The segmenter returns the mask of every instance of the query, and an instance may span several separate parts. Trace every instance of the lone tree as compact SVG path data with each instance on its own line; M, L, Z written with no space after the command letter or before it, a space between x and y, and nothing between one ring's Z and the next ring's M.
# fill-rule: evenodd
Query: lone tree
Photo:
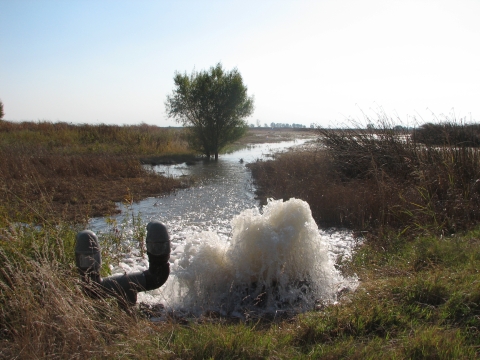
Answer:
M174 77L175 88L172 94L168 96L165 103L167 115L188 128L188 138L190 146L209 157L213 154L218 161L218 153L228 144L237 140L243 136L248 127L245 118L252 114L254 107L253 97L247 97L247 88L243 83L242 77L236 68L230 71L224 71L220 63L206 71L194 72L191 75L176 73Z
M4 115L3 106L3 104L1 100L0 101L0 119L2 119Z

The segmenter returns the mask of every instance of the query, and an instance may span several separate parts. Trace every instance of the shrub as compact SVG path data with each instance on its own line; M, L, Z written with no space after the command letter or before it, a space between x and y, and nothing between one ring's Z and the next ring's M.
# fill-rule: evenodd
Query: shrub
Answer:
M480 146L480 124L466 124L462 122L451 121L447 121L439 124L426 123L413 132L413 140L431 146L435 145L438 146L442 146L475 147Z
M399 232L415 233L426 232L445 234L469 228L480 220L480 153L477 148L461 147L453 145L439 146L419 144L406 129L395 130L391 119L380 118L375 126L340 129L318 129L319 138L315 149L297 153L288 153L277 156L275 161L258 162L251 165L253 175L258 186L258 195L264 198L270 197L287 199L291 197L298 197L308 202L318 223L323 226L339 226L379 233L394 229Z

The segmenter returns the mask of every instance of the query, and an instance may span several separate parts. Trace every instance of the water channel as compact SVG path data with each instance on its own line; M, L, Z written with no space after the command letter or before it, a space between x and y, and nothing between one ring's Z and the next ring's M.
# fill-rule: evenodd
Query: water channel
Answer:
M207 311L214 311L242 317L247 309L266 311L292 310L301 311L313 308L318 301L335 301L339 290L356 287L356 279L344 279L335 268L335 261L340 256L349 256L355 242L348 232L319 230L312 217L307 203L300 200L284 201L270 201L266 208L260 209L259 201L255 197L255 188L250 171L245 165L258 159L264 159L273 153L304 144L306 139L276 143L251 145L230 154L221 155L218 161L207 161L191 165L154 166L153 170L169 176L191 178L195 179L195 185L166 196L149 198L122 209L122 213L113 218L115 224L124 224L128 228L131 214L137 214L145 224L152 220L160 220L167 226L172 243L171 264L171 274L166 284L159 289L146 293L139 293L139 301L151 304L162 303L167 309L186 311L197 314ZM117 267L112 268L113 273L146 270L149 261L134 251L126 256ZM91 219L90 229L100 235L113 230L110 223L104 218Z

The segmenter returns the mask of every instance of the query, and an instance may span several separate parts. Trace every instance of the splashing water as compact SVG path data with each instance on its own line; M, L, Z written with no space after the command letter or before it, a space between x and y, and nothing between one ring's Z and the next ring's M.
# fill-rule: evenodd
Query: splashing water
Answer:
M146 305L156 319L161 320L166 311L182 317L214 312L244 318L249 314L288 313L313 309L316 301L328 302L335 301L339 292L357 287L357 279L344 279L334 267L337 258L349 258L356 242L348 231L320 231L312 218L308 204L294 198L285 202L272 200L260 211L256 200L250 171L238 160L253 161L258 158L265 158L267 154L305 143L301 141L281 144L259 144L238 152L222 156L218 162L209 162L191 167L179 165L180 174L194 176L199 182L195 187L180 190L173 194L156 198L149 198L133 204L127 209L121 206L123 213L113 217L117 224L127 224L126 231L133 237L133 226L128 213L139 214L145 223L151 220L159 220L165 223L170 233L172 245L171 261L171 274L165 285L156 290L138 293L138 303ZM147 259L134 250L126 254L118 266L111 266L113 275L146 270L149 265ZM89 228L99 234L109 234L113 228L103 218L91 219Z
M232 219L232 238L226 241L213 232L207 231L188 235L181 255L175 259L172 269L172 274L164 287L139 297L140 301L158 300L158 294L166 303L166 307L176 310L185 310L196 315L209 311L217 311L224 314L241 314L249 310L264 312L273 312L279 310L305 311L313 308L316 301L335 301L338 290L346 286L353 287L355 283L342 277L335 267L326 245L313 218L308 203L298 199L291 199L284 202L280 200L270 200L261 213L257 208L246 210Z

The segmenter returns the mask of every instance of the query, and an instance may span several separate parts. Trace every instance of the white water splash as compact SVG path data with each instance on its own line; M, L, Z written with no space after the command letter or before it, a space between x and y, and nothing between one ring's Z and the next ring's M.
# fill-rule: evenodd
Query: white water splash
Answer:
M257 208L246 210L232 220L232 238L226 241L214 232L206 231L187 235L185 245L176 248L173 257L172 273L164 286L151 292L139 294L139 301L151 303L163 302L167 309L186 311L198 315L207 311L215 311L224 314L242 314L246 311L272 312L279 310L303 311L313 309L317 301L335 301L339 290L346 287L353 289L356 285L355 279L344 279L337 270L325 239L319 231L307 203L298 199L291 199L285 202L281 200L270 200L261 213Z

